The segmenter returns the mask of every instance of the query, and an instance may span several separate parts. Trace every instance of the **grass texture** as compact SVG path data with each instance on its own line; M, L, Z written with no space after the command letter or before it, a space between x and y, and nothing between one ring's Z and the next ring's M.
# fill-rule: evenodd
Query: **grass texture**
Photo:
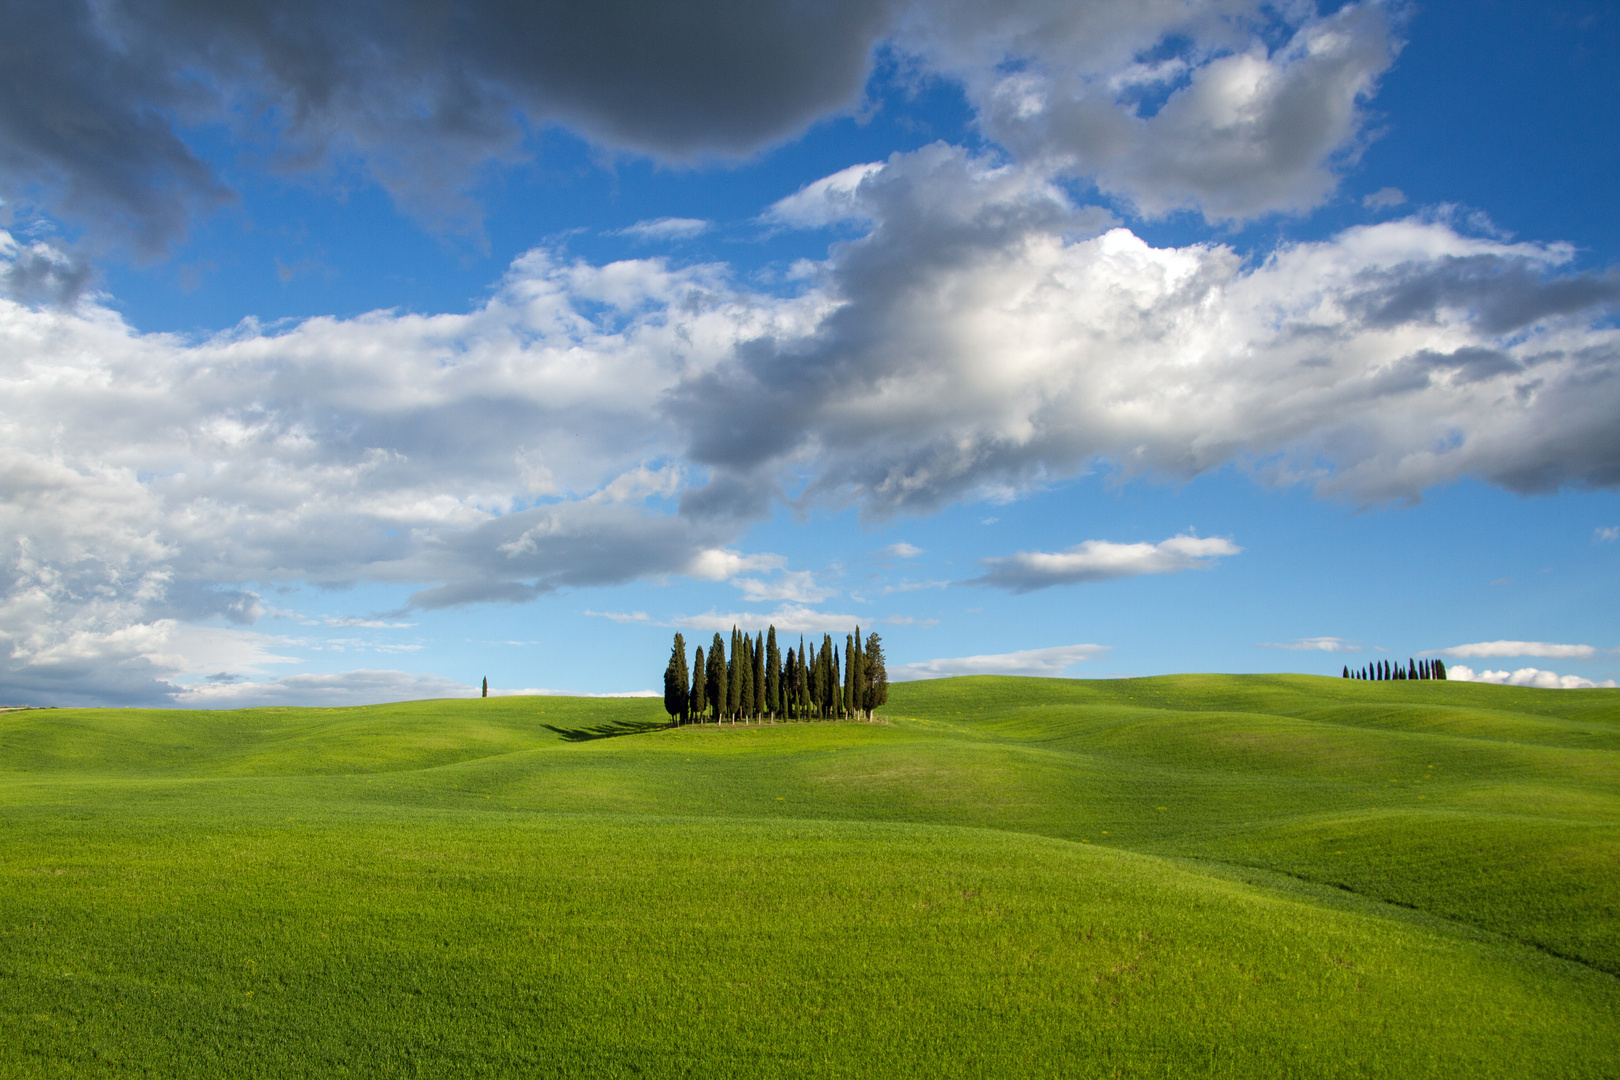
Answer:
M59 710L0 713L0 1077L1617 1077L1620 1066L1620 691L1545 691L1452 683L1368 683L1300 676L1180 676L1106 681L965 678L895 686L885 722L665 728L657 701L520 698L420 702L359 708L231 711Z

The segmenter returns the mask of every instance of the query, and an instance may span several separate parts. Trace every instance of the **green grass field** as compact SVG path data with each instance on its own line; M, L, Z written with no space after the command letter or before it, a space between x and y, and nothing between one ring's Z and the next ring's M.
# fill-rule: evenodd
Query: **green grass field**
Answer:
M1369 683L1301 676L1182 676L1102 681L969 678L895 686L885 722L665 729L657 701L520 698L229 712L61 710L0 713L0 1077L1504 1077L1620 1077L1620 691L1550 691L1454 683Z

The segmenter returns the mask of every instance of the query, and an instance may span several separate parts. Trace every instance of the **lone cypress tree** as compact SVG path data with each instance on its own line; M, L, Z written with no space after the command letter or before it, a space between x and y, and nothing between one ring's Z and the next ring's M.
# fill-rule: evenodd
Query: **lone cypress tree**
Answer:
M1348 679L1350 676L1347 665L1343 666L1342 678Z
M687 691L689 676L686 664L684 636L678 631L674 636L671 656L664 677L664 707L673 720L684 721L687 713Z
M689 704L690 713L700 724L708 707L707 681L708 677L703 650L701 646L695 649Z
M486 675L482 680L482 685L481 698L488 698L488 681Z
M880 636L874 631L868 636L864 653L865 682L864 695L864 704L869 719L875 718L875 711L887 701L888 686L886 670Z

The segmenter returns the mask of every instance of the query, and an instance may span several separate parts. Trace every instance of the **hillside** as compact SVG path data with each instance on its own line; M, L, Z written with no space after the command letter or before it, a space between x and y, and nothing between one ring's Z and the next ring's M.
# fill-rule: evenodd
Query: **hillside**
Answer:
M896 685L883 723L667 729L657 701L518 698L421 702L353 709L232 711L58 710L0 714L0 1077L45 1075L1364 1076L1614 1076L1620 1065L1620 691L1548 691L1454 683L1370 683L1300 676L1181 676L1107 681L976 678Z

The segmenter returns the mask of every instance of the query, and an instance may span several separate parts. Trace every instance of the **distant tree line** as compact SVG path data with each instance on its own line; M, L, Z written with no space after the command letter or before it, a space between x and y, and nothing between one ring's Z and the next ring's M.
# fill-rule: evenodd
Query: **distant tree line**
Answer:
M1373 681L1434 680L1446 680L1447 674L1443 662L1437 658L1432 660L1416 661L1409 659L1404 669L1397 661L1393 665L1388 661L1377 661L1353 672L1345 665L1343 671L1343 678Z
M880 635L871 632L863 644L859 628L846 636L842 658L830 635L824 634L821 646L806 645L802 634L797 649L789 647L784 658L780 650L774 625L765 633L752 637L733 628L728 645L717 632L707 653L699 645L689 667L683 635L676 632L664 679L665 710L679 723L866 718L887 701L888 682Z

